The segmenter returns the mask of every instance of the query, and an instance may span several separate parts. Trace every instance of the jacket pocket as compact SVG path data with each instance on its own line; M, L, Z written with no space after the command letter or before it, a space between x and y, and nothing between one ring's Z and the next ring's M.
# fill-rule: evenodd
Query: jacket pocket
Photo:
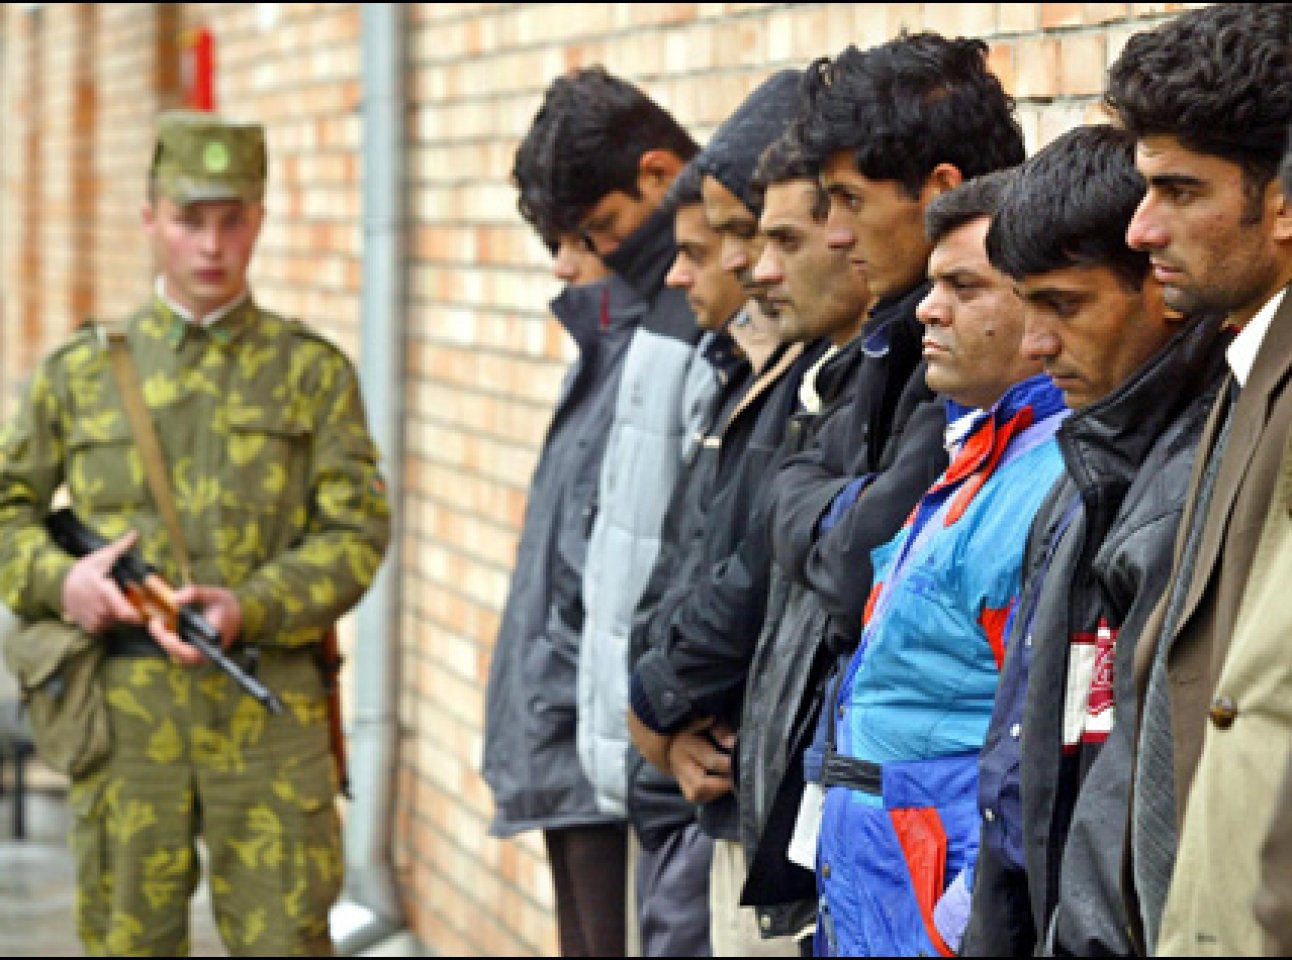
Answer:
M525 675L529 693L528 718L533 745L537 749L553 742L572 739L575 731L579 637L577 633L560 621L559 617L550 615L545 631L531 638L525 652Z
M947 838L938 809L931 807L890 809L889 814L906 863L912 892L928 935L935 948L944 956L956 955L943 941L934 923L933 914L934 908L946 888Z
M67 442L66 484L72 501L86 515L128 508L138 508L147 502L143 468L129 424L122 417L106 426L89 421L76 420Z
M284 503L302 504L306 502L311 429L307 422L289 411L277 408L245 408L229 413L226 446L227 477L222 484L221 501L223 507L270 513L282 511Z

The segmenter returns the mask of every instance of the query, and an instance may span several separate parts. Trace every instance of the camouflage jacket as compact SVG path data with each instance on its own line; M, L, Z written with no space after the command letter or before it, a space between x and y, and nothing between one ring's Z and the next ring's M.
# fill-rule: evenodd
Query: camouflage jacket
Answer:
M187 323L156 298L123 326L167 466L196 582L229 587L242 603L245 640L290 646L310 643L356 603L376 573L390 536L389 508L353 365L337 348L302 324L262 310L250 298L210 327ZM133 528L141 535L136 549L172 583L180 583L177 559L164 522L155 508L111 365L104 326L89 322L36 368L18 412L0 433L0 580L0 601L29 619L61 615L62 584L74 560L51 542L41 522L60 486L81 518L111 539Z

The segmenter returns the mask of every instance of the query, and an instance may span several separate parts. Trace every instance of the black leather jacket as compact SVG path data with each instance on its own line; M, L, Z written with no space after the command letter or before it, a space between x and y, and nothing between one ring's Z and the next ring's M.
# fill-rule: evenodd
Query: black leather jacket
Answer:
M969 925L961 949L965 955L999 956L1030 949L1033 931L1041 952L1088 956L1133 954L1119 893L1136 710L1133 664L1137 637L1169 582L1175 540L1200 433L1227 368L1218 319L1194 320L1112 394L1070 416L1057 435L1067 469L1034 519L1021 594L1026 599L1040 559L1040 546L1074 496L1082 505L1056 548L1033 614L1020 607L1015 622L1031 619L1031 661L1026 687L1019 779L1026 872L1007 870L995 856L980 856ZM1072 637L1095 634L1102 620L1116 635L1113 665L1114 724L1104 743L1083 742L1078 755L1064 759L1064 707ZM1010 636L1005 668L1022 653L1024 638ZM985 749L1008 733L992 726ZM1026 942L1002 942L1000 936L1011 929ZM999 892L1011 886L1028 894L1013 898ZM1030 899L1030 917L1017 916ZM998 912L1013 901L1011 916Z

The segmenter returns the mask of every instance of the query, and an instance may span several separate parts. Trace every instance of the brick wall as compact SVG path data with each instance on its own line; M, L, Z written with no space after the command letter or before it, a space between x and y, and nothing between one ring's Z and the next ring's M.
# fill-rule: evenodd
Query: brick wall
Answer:
M531 471L559 380L574 351L544 307L557 290L546 251L519 219L507 177L514 148L554 74L595 61L640 84L704 139L752 87L774 69L887 39L904 27L983 37L991 44L993 64L1018 103L1029 148L1093 116L1105 69L1129 34L1189 4L598 4L440 4L405 4L408 108L406 316L404 462L390 466L404 477L400 644L403 654L395 858L411 927L425 945L447 956L556 954L551 885L538 835L502 842L487 837L490 797L478 774L484 685ZM3 14L4 188L0 201L0 405L9 410L34 360L85 314L119 315L145 292L151 263L138 226L150 118L179 99L181 30L205 24L216 36L218 108L266 122L271 154L269 214L253 274L257 296L273 308L307 317L352 353L359 343L361 73L358 4L107 4L5 5Z

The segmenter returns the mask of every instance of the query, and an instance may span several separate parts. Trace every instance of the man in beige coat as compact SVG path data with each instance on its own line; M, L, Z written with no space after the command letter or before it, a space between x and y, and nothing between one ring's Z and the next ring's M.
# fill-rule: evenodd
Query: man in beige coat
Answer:
M1292 579L1292 472L1292 458L1285 452L1279 471L1280 483L1270 504L1260 548L1241 615L1243 628L1260 629L1262 638L1285 642L1292 633L1292 607L1280 593ZM1292 955L1292 763L1288 763L1273 806L1273 815L1261 852L1259 881L1254 904L1257 921L1262 929L1265 955L1275 956ZM1285 197L1292 197L1292 130L1291 126L1280 175ZM1275 676L1279 678L1284 728L1292 725L1286 714L1292 698L1287 695L1288 671L1285 656ZM1287 753L1292 758L1292 746Z
M1131 39L1110 71L1106 102L1137 138L1137 164L1148 190L1127 232L1130 246L1148 251L1169 306L1183 312L1224 311L1236 335L1226 354L1232 372L1202 436L1177 543L1171 590L1158 606L1135 653L1141 708L1127 851L1127 916L1146 953L1254 955L1262 945L1253 910L1259 850L1292 740L1292 655L1287 604L1279 602L1287 562L1280 551L1287 538L1288 434L1292 421L1292 392L1283 388L1292 370L1292 299L1285 296L1292 274L1292 208L1277 177L1292 109L1292 7L1274 4L1220 4L1194 10Z

